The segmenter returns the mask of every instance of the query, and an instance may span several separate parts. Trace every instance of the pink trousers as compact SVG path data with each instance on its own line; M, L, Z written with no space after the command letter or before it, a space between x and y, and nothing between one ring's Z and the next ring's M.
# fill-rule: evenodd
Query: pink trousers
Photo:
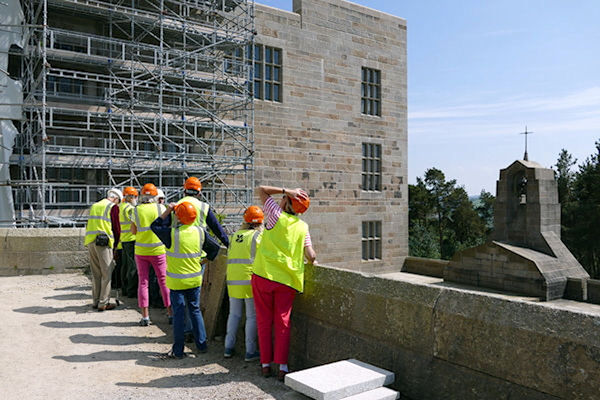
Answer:
M260 360L262 364L274 362L278 364L287 364L288 360L290 339L290 331L291 325L290 320L293 302L296 294L296 290L290 287L277 282L266 279L253 274L251 280L255 306L260 354ZM274 331L274 347L272 344L272 328Z
M167 267L166 260L166 254L150 256L135 255L135 259L138 273L138 303L139 307L149 307L149 294L148 290L149 282L149 270L151 266L154 270L157 277L164 306L166 307L170 306L170 292L166 285L166 271Z

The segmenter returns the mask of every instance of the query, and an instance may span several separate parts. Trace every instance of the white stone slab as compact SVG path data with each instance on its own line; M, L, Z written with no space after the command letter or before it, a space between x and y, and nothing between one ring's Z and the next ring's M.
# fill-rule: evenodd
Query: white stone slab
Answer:
M338 400L378 388L384 385L388 385L394 382L394 373L354 359L336 362L296 372L290 373L285 376L285 384L291 388L305 395L317 400Z
M399 398L399 393L391 389L382 387L376 389L368 391L348 397L347 397L342 400L395 400Z

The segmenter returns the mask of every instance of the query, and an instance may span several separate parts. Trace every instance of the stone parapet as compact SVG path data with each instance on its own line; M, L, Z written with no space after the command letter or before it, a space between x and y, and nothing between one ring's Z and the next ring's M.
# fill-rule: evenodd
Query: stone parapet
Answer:
M0 237L2 241L0 245L0 276L6 276L71 272L75 269L80 269L89 265L87 249L83 246L85 234L85 229L81 228L0 228Z
M409 256L405 258L401 272L404 272L435 277L443 278L444 274L444 269L448 266L449 262L448 260L441 260Z
M376 276L327 267L307 266L305 293L297 297L293 312L291 362L293 368L298 369L349 358L355 358L394 372L397 378L393 388L401 392L402 398L419 399L497 399L516 398L539 399L593 399L600 391L600 339L596 330L600 322L600 306L563 299L545 302L530 298L469 289L459 284L444 283L441 279L400 272Z

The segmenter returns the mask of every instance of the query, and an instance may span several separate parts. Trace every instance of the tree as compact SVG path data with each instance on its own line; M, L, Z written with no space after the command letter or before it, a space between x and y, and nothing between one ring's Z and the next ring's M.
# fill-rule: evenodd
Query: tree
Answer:
M485 225L485 231L486 239L490 235L493 229L494 225L494 213L495 197L489 192L482 190L480 193L478 204L475 208L479 216Z
M425 172L424 179L417 178L417 185L409 185L409 251L412 256L449 259L456 251L482 243L485 239L486 224L475 209L463 187L457 186L455 179L447 181L443 172L435 168L430 168Z
M435 168L430 168L425 173L425 187L429 193L433 210L437 218L437 231L439 247L441 252L442 258L448 253L444 251L444 233L448 224L451 211L450 202L450 196L456 184L456 180L446 181L444 173L440 170Z
M558 186L559 202L564 205L571 200L571 191L575 175L571 169L575 165L577 160L573 158L571 154L566 150L562 149L556 164L555 163L556 171L556 178Z
M600 233L600 141L596 141L596 153L587 158L573 178L569 199L563 212L564 216L564 239L565 243L588 272L594 278L600 277Z

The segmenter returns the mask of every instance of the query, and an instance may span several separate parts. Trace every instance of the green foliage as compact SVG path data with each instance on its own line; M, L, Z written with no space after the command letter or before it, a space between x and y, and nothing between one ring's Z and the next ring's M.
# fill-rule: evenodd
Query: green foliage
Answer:
M596 152L586 159L579 167L578 172L572 172L571 169L575 162L571 155L564 149L560 152L556 167L556 176L561 204L561 232L563 241L591 276L596 279L600 278L600 225L600 141L596 141Z
M417 185L409 185L409 254L413 256L433 258L450 259L455 252L467 248L483 243L491 228L488 224L487 215L492 221L494 197L486 192L481 192L486 194L480 209L475 209L463 187L457 186L456 180L447 180L443 172L435 168L430 168L425 173L424 178L417 178Z
M494 211L495 197L489 192L482 190L479 197L477 207L476 205L475 209L485 225L486 237L489 237L493 229L494 225Z

